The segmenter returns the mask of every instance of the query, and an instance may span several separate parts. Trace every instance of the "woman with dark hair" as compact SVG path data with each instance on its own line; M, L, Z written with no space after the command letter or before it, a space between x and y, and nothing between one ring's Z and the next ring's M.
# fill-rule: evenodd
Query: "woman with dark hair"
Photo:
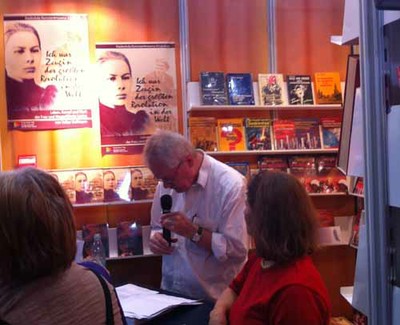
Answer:
M132 90L132 71L129 61L125 55L119 52L113 51L105 51L97 60L99 67L101 88L100 86L99 99L101 137L114 136L127 136L137 134L148 134L153 133L153 124L149 115L143 110L133 113L127 109L127 102L130 97Z
M247 199L247 205L245 216L249 234L253 237L255 244L255 254L251 255L248 261L242 270L218 299L210 315L210 324L231 324L268 324L291 325L295 324L320 325L328 325L330 317L330 304L328 294L325 286L309 255L316 249L316 233L318 224L315 210L309 197L301 183L292 175L279 172L262 172L254 177L248 186Z
M116 295L112 286L92 271L76 264L74 260L76 251L76 233L72 206L61 186L49 173L32 168L26 168L13 171L0 173L0 314L0 323L17 324L106 324L106 315L114 320L114 324L124 324ZM106 312L106 294L111 299L107 305L111 308Z
M44 88L37 84L35 80L40 72L41 58L41 43L39 35L36 29L32 26L26 23L12 23L6 25L4 34L5 42L5 55L6 83L7 103L9 118L18 118L19 112L25 112L49 109L53 103L57 92L56 86L51 85Z
M103 178L104 198L104 202L109 202L122 200L121 199L119 195L115 190L117 186L117 184L116 177L114 172L110 170L108 170L103 173Z

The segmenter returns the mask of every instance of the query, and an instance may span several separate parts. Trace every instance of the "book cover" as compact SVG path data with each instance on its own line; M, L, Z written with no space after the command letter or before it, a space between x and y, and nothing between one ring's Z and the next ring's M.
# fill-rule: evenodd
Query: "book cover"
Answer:
M136 201L153 199L156 189L158 181L148 167L142 166L136 166L130 169L130 187L129 196L132 201Z
M313 92L312 88L311 75L287 75L287 86L289 105L313 105L314 103Z
M232 118L228 119L217 119L217 125L218 131L217 135L218 143L218 147L220 151L237 151L246 150L245 131L244 132L243 119L241 118Z
M288 167L289 169L288 162L286 158L287 157L277 157L261 156L258 161L259 171L277 171L288 172Z
M346 193L348 190L347 177L336 167L337 163L336 156L316 156L316 162L317 176L319 180L322 193Z
M224 72L200 72L201 101L202 105L228 105L227 96L225 78Z
M92 203L103 202L104 198L103 177L103 173L101 169L92 169L88 170L76 170L74 182L75 182L75 204L88 204Z
M226 76L227 89L228 93L228 99L229 105L255 105L254 97L252 75L249 73L228 73Z
M92 255L92 247L95 233L99 233L101 236L101 240L105 249L107 258L109 255L109 247L108 228L107 223L101 224L84 224L82 227L82 238L84 242L83 249L83 258L90 258Z
M52 171L51 173L58 181L64 190L68 198L73 205L76 201L75 196L75 171Z
M272 127L273 131L273 148L276 150L287 150L296 149L296 143L295 124L294 120L284 119L277 119L273 121Z
M107 169L103 170L103 182L104 198L104 202L129 201L130 201L129 193L130 175L130 170L127 168L115 168L111 169Z
M320 135L319 120L315 118L302 118L294 120L295 126L296 144L295 142L296 149L321 149L321 140Z
M315 100L317 104L342 104L342 93L340 81L340 77L339 72L318 72L314 74L315 80L314 86L315 90Z
M260 103L262 105L287 105L287 100L285 97L284 89L285 85L284 83L283 74L258 74L258 84Z
M245 128L246 144L247 150L272 150L272 145L271 133L272 122L270 119L264 118L245 118L244 123L245 121Z
M246 177L246 178L249 182L251 176L250 173L250 166L249 162L245 161L240 161L242 162L226 162L226 164L233 168Z
M189 138L194 147L201 149L205 151L217 151L218 147L217 146L216 121L215 117L189 117L188 123L189 125Z
M117 238L118 256L126 256L143 255L143 246L142 231L140 226L136 224L136 222L125 221L117 224Z
M324 117L320 119L320 126L322 141L322 148L324 149L328 149L339 148L340 137L341 129L341 118L339 117Z
M320 182L317 176L316 167L315 157L311 156L292 156L289 160L289 167L290 173L297 177L303 185L308 193L321 193L321 187Z

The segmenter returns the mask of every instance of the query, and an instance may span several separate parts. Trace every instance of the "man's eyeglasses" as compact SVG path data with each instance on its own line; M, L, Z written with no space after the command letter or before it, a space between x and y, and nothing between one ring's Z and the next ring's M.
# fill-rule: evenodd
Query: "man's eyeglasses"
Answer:
M159 178L159 181L162 181L164 184L171 185L175 183L177 176L179 170L185 160L186 159L182 159L179 163L174 169L174 173L173 171L174 176L170 178Z

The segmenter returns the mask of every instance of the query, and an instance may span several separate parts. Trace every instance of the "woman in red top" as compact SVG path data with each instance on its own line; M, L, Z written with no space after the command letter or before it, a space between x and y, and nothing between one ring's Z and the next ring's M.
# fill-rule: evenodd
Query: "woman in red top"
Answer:
M249 234L254 238L256 249L255 254L250 256L248 261L240 273L218 299L210 315L210 324L244 324L248 325L257 324L266 324L293 325L298 324L317 325L328 325L330 317L330 304L328 294L325 286L309 255L316 249L316 231L318 226L316 214L311 201L303 186L294 176L279 172L263 172L254 177L248 186L247 201L247 206L245 214Z

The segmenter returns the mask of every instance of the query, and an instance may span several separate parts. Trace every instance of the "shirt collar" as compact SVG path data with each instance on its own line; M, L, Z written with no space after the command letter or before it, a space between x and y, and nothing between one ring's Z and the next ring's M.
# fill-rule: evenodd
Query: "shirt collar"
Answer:
M198 176L197 181L194 185L195 186L200 186L204 189L206 185L209 177L211 166L208 155L203 151L201 150L196 150L202 152L203 156L203 160L200 167Z

